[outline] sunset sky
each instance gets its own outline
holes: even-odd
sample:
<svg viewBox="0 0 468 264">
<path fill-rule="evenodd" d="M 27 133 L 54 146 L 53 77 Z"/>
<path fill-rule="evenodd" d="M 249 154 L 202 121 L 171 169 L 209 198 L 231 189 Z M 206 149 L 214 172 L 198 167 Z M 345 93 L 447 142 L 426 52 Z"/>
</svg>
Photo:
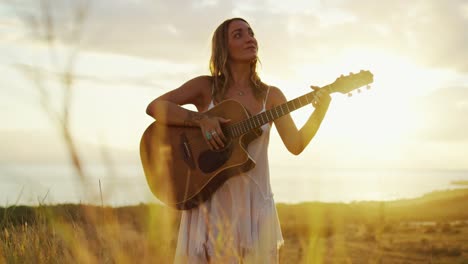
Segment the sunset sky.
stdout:
<svg viewBox="0 0 468 264">
<path fill-rule="evenodd" d="M 37 176 L 33 182 L 7 172 L 15 167 L 69 162 L 57 128 L 41 106 L 39 87 L 44 87 L 55 110 L 61 112 L 63 87 L 57 79 L 66 67 L 66 59 L 74 49 L 77 53 L 73 66 L 74 80 L 70 119 L 72 132 L 86 164 L 103 163 L 101 149 L 106 148 L 115 164 L 139 164 L 138 146 L 141 135 L 152 119 L 145 114 L 145 108 L 151 100 L 196 76 L 208 74 L 211 35 L 220 22 L 232 17 L 242 17 L 249 21 L 259 42 L 260 76 L 266 83 L 280 87 L 289 100 L 309 92 L 309 85 L 323 86 L 334 81 L 336 77 L 363 69 L 373 71 L 375 81 L 371 89 L 349 97 L 335 93 L 328 114 L 319 132 L 309 147 L 298 157 L 289 154 L 274 129 L 271 140 L 270 159 L 273 180 L 287 177 L 292 168 L 304 171 L 323 168 L 354 168 L 468 170 L 468 0 L 384 1 L 359 0 L 293 1 L 223 1 L 91 0 L 86 10 L 80 38 L 76 40 L 74 16 L 82 1 L 49 1 L 55 37 L 52 51 L 43 39 L 46 31 L 43 25 L 40 1 L 7 1 L 0 3 L 0 119 L 0 162 L 2 182 L 8 182 L 13 190 L 8 196 L 0 196 L 0 203 L 11 202 L 23 187 L 40 183 L 47 187 Z M 292 114 L 299 127 L 313 107 L 306 107 Z"/>
</svg>

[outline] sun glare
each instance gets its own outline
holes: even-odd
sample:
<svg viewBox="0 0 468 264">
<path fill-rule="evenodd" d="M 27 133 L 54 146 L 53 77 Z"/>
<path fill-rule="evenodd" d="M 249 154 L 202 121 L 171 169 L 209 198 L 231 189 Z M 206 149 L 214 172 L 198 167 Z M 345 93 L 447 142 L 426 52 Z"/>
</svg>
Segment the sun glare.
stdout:
<svg viewBox="0 0 468 264">
<path fill-rule="evenodd" d="M 446 72 L 426 69 L 407 58 L 384 52 L 359 50 L 352 50 L 324 64 L 318 65 L 302 65 L 299 70 L 301 78 L 310 79 L 311 73 L 320 78 L 319 82 L 324 85 L 334 81 L 334 76 L 347 75 L 351 72 L 356 73 L 362 70 L 370 70 L 374 76 L 374 81 L 371 85 L 371 89 L 360 88 L 361 92 L 354 91 L 352 96 L 333 95 L 334 101 L 329 111 L 328 119 L 333 121 L 326 134 L 338 135 L 343 136 L 342 132 L 346 130 L 346 134 L 354 139 L 363 137 L 368 141 L 378 141 L 384 138 L 388 142 L 398 142 L 407 139 L 416 133 L 423 126 L 421 115 L 414 106 L 415 98 L 423 96 L 440 87 L 447 76 Z M 300 115 L 300 122 L 305 122 L 306 113 Z"/>
<path fill-rule="evenodd" d="M 343 94 L 332 94 L 333 101 L 325 120 L 322 124 L 319 133 L 320 139 L 317 143 L 323 143 L 326 149 L 333 148 L 332 152 L 350 159 L 350 166 L 366 167 L 383 166 L 389 162 L 404 167 L 413 166 L 404 159 L 411 160 L 408 148 L 419 144 L 419 139 L 427 126 L 425 117 L 432 114 L 422 110 L 418 105 L 421 98 L 440 88 L 453 77 L 449 72 L 441 70 L 432 70 L 419 65 L 408 58 L 385 52 L 358 50 L 350 50 L 325 63 L 319 64 L 305 63 L 297 66 L 295 80 L 273 80 L 283 90 L 289 100 L 308 92 L 308 86 L 312 84 L 322 86 L 332 83 L 340 74 L 347 75 L 351 72 L 356 73 L 362 70 L 370 70 L 374 76 L 374 81 L 371 85 L 371 89 L 361 88 L 361 92 L 353 91 L 353 95 L 349 97 Z M 298 127 L 302 127 L 311 113 L 312 108 L 305 107 L 291 114 Z"/>
</svg>

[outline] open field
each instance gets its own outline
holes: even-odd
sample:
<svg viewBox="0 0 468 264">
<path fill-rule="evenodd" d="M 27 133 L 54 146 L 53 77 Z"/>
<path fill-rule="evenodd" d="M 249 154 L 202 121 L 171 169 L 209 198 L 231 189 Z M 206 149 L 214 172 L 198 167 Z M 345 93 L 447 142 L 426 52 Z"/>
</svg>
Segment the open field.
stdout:
<svg viewBox="0 0 468 264">
<path fill-rule="evenodd" d="M 285 243 L 280 254 L 281 263 L 468 263 L 468 211 L 465 206 L 468 199 L 468 189 L 435 192 L 417 199 L 388 202 L 359 202 L 347 204 L 311 203 L 277 205 Z M 0 209 L 0 263 L 171 263 L 175 249 L 179 216 L 179 212 L 154 204 L 115 208 L 86 205 L 63 204 L 33 207 L 15 206 Z"/>
</svg>

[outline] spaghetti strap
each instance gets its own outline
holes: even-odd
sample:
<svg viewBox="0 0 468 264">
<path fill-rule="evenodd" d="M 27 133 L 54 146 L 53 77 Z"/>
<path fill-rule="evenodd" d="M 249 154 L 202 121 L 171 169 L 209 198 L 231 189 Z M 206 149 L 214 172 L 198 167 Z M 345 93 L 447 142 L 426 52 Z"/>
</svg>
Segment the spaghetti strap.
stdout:
<svg viewBox="0 0 468 264">
<path fill-rule="evenodd" d="M 211 101 L 209 109 L 211 109 L 215 104 L 215 100 L 214 96 L 215 92 L 215 83 L 213 79 L 211 87 Z"/>
<path fill-rule="evenodd" d="M 266 102 L 267 102 L 270 89 L 270 86 L 268 86 L 268 87 L 265 98 L 263 104 L 263 109 L 266 110 Z"/>
</svg>

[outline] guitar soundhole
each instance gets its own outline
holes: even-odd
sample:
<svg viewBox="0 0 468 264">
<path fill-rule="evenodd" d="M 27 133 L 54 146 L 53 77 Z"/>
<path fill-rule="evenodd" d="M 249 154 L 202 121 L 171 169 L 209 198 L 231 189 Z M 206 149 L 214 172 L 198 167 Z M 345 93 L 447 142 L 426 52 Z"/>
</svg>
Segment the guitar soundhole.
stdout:
<svg viewBox="0 0 468 264">
<path fill-rule="evenodd" d="M 226 148 L 220 151 L 214 151 L 208 150 L 203 152 L 199 155 L 198 162 L 199 167 L 202 172 L 206 173 L 210 173 L 215 171 L 221 167 L 230 157 L 232 153 L 232 146 L 230 143 Z"/>
</svg>

